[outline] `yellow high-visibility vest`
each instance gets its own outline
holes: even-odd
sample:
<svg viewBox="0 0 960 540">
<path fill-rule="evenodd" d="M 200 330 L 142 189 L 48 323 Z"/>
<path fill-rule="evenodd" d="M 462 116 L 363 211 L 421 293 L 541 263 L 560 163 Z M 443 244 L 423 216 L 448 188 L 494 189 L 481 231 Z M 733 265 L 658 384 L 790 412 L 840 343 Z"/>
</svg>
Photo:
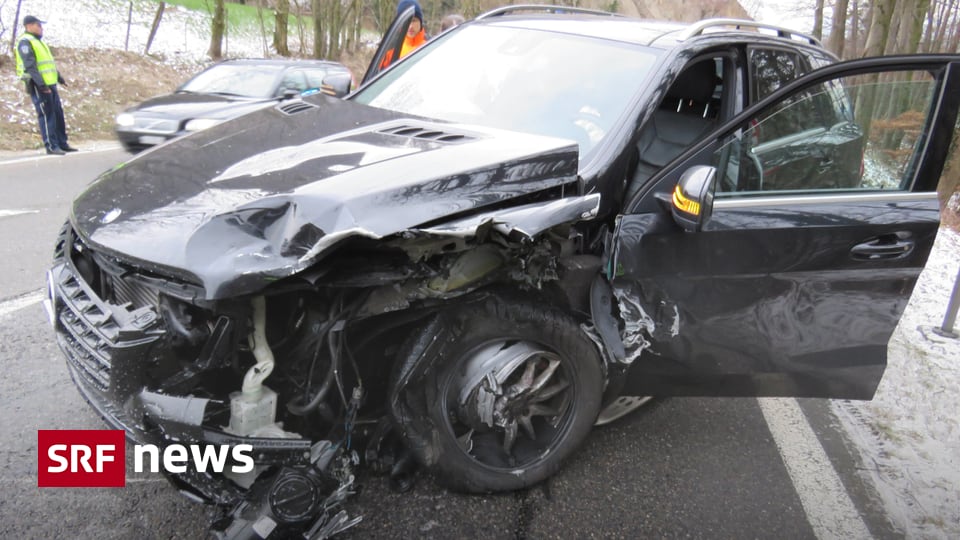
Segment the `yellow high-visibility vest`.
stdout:
<svg viewBox="0 0 960 540">
<path fill-rule="evenodd" d="M 25 33 L 21 38 L 29 41 L 33 48 L 38 70 L 41 75 L 44 82 L 48 87 L 57 84 L 58 80 L 58 74 L 53 57 L 47 45 L 35 36 L 29 33 Z M 17 76 L 25 81 L 31 78 L 25 71 L 19 48 L 18 46 L 15 51 Z"/>
</svg>

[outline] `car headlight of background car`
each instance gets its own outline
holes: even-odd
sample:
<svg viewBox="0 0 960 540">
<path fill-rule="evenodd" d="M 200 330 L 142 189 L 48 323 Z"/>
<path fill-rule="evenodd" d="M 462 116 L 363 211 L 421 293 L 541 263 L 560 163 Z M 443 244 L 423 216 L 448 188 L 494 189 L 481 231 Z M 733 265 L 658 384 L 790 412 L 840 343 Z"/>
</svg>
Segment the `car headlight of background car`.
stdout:
<svg viewBox="0 0 960 540">
<path fill-rule="evenodd" d="M 222 122 L 222 120 L 205 118 L 197 118 L 187 122 L 184 129 L 189 132 L 199 131 L 206 129 Z"/>
<path fill-rule="evenodd" d="M 117 126 L 124 127 L 131 127 L 135 125 L 135 118 L 133 114 L 127 113 L 120 113 L 116 118 L 116 122 Z"/>
</svg>

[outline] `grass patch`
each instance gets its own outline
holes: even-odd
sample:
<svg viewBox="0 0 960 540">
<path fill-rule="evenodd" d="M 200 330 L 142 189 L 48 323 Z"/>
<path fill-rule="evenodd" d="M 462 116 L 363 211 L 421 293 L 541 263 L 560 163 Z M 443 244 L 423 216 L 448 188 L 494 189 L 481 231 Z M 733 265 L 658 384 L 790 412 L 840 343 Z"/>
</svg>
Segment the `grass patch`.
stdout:
<svg viewBox="0 0 960 540">
<path fill-rule="evenodd" d="M 260 20 L 258 12 L 260 8 L 253 6 L 231 3 L 225 3 L 225 7 L 227 15 L 228 33 L 232 30 L 253 27 L 259 28 Z M 212 15 L 214 6 L 213 0 L 166 0 L 167 5 L 174 5 L 191 10 L 206 13 Z M 264 22 L 272 29 L 273 19 L 272 10 L 265 9 L 263 15 Z"/>
</svg>

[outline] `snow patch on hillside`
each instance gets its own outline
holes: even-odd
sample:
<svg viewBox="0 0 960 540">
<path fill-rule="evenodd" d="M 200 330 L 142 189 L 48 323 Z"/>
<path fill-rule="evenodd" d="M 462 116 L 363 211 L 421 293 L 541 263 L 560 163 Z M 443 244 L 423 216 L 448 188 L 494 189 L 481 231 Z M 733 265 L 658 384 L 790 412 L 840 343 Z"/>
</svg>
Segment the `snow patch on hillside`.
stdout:
<svg viewBox="0 0 960 540">
<path fill-rule="evenodd" d="M 143 53 L 158 3 L 147 0 L 134 0 L 131 19 L 129 41 L 127 45 L 127 20 L 130 3 L 126 0 L 26 0 L 21 6 L 20 20 L 27 15 L 33 15 L 45 21 L 44 40 L 52 47 L 92 48 L 128 50 Z M 150 53 L 162 55 L 172 61 L 196 62 L 207 60 L 211 19 L 209 15 L 167 5 L 157 34 L 150 48 Z M 259 29 L 249 28 L 232 35 L 228 32 L 224 44 L 224 54 L 228 57 L 263 57 L 264 52 Z M 0 8 L 0 18 L 7 27 L 7 39 L 15 16 L 16 2 L 6 1 Z M 18 20 L 15 28 L 18 34 L 24 30 Z"/>
</svg>

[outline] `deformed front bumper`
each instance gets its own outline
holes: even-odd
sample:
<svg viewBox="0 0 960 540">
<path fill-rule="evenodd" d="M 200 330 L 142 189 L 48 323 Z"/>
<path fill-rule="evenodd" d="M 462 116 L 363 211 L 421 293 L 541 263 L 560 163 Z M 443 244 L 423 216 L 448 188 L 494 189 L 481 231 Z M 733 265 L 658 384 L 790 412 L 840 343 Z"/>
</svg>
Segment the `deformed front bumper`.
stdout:
<svg viewBox="0 0 960 540">
<path fill-rule="evenodd" d="M 48 272 L 48 296 L 44 303 L 55 330 L 58 346 L 64 354 L 71 377 L 84 398 L 111 428 L 123 430 L 133 444 L 152 445 L 162 449 L 173 442 L 186 445 L 228 445 L 247 444 L 253 446 L 253 457 L 258 465 L 298 466 L 309 464 L 311 441 L 306 439 L 275 439 L 234 436 L 208 424 L 210 400 L 191 396 L 177 396 L 154 391 L 150 373 L 162 359 L 170 355 L 166 332 L 155 301 L 144 291 L 124 291 L 123 300 L 105 300 L 82 276 L 71 256 L 72 233 L 66 227 L 58 245 L 53 267 Z M 243 491 L 220 474 L 198 471 L 189 466 L 184 473 L 165 473 L 171 482 L 192 498 L 220 504 L 236 504 L 243 496 Z M 100 280 L 113 279 L 100 269 Z M 124 301 L 135 296 L 141 301 Z"/>
</svg>

